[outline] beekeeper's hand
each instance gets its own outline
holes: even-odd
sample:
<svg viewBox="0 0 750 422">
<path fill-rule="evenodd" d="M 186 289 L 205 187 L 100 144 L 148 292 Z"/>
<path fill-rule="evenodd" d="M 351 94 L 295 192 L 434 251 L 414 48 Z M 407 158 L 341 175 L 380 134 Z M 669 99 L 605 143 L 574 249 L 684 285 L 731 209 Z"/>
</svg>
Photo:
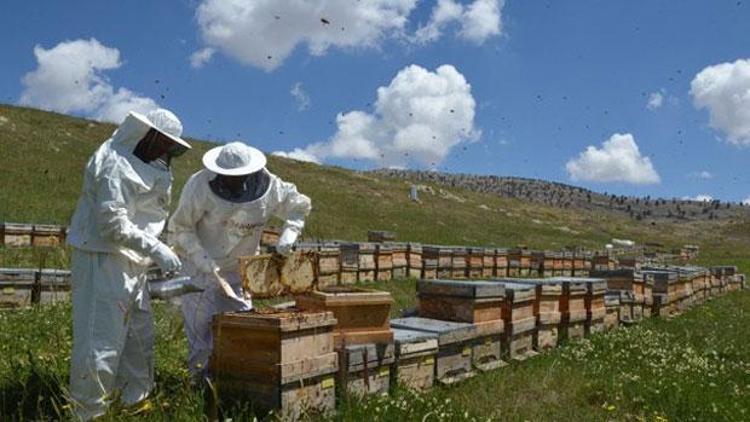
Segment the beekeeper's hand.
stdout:
<svg viewBox="0 0 750 422">
<path fill-rule="evenodd" d="M 152 259 L 159 267 L 163 273 L 172 273 L 180 270 L 182 264 L 178 256 L 173 252 L 171 248 L 162 242 L 157 242 L 151 251 L 150 256 Z"/>
<path fill-rule="evenodd" d="M 298 232 L 293 229 L 286 229 L 282 234 L 279 239 L 276 249 L 277 253 L 283 256 L 289 256 L 296 241 L 298 236 Z"/>
<path fill-rule="evenodd" d="M 190 255 L 190 259 L 193 264 L 199 272 L 206 273 L 213 273 L 219 270 L 218 266 L 212 258 L 204 251 L 200 250 L 195 252 Z"/>
</svg>

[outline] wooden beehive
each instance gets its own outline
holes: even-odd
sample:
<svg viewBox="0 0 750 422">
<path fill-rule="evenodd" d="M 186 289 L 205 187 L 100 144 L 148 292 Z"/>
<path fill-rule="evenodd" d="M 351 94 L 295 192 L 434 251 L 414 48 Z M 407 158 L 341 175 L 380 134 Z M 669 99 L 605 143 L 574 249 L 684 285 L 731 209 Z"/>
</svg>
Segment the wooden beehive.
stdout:
<svg viewBox="0 0 750 422">
<path fill-rule="evenodd" d="M 357 280 L 361 282 L 371 282 L 375 280 L 377 266 L 375 253 L 376 251 L 375 244 L 371 243 L 360 243 L 358 249 L 358 273 Z"/>
<path fill-rule="evenodd" d="M 52 304 L 69 302 L 71 290 L 71 272 L 66 270 L 48 269 L 12 268 L 0 268 L 0 309 L 25 307 L 34 304 Z"/>
<path fill-rule="evenodd" d="M 516 248 L 508 250 L 507 261 L 507 277 L 513 278 L 521 276 L 521 249 Z"/>
<path fill-rule="evenodd" d="M 537 317 L 534 312 L 537 291 L 535 285 L 509 282 L 502 282 L 506 296 L 502 308 L 502 317 L 504 322 L 505 332 L 503 337 L 504 349 L 510 359 L 523 360 L 536 354 L 534 347 L 536 340 Z"/>
<path fill-rule="evenodd" d="M 585 283 L 579 279 L 570 277 L 552 277 L 549 282 L 561 284 L 563 293 L 561 297 L 560 309 L 561 313 L 561 326 L 560 335 L 562 339 L 572 340 L 581 338 L 585 336 L 585 329 L 587 318 L 586 300 L 587 288 Z"/>
<path fill-rule="evenodd" d="M 607 290 L 619 296 L 619 320 L 621 324 L 628 325 L 639 321 L 642 314 L 641 312 L 636 312 L 635 308 L 641 306 L 636 304 L 634 293 L 630 290 Z"/>
<path fill-rule="evenodd" d="M 436 357 L 438 350 L 438 339 L 435 333 L 393 328 L 394 336 L 396 361 L 391 370 L 392 387 L 399 385 L 419 391 L 425 391 L 431 389 L 434 383 L 436 367 Z"/>
<path fill-rule="evenodd" d="M 411 278 L 431 278 L 429 277 L 423 276 L 422 271 L 423 266 L 422 263 L 422 245 L 418 243 L 408 243 L 407 248 L 408 272 L 408 276 Z"/>
<path fill-rule="evenodd" d="M 221 400 L 225 402 L 237 400 L 251 402 L 254 409 L 263 412 L 272 411 L 286 420 L 297 420 L 309 412 L 330 413 L 335 408 L 335 374 L 338 369 L 338 354 L 334 351 L 333 330 L 336 321 L 331 312 L 266 311 L 260 312 L 226 313 L 215 316 L 213 324 L 214 344 L 210 365 L 215 387 Z"/>
<path fill-rule="evenodd" d="M 64 243 L 66 230 L 64 226 L 54 225 L 45 225 L 37 224 L 33 226 L 32 246 L 39 247 L 56 247 L 61 245 Z"/>
<path fill-rule="evenodd" d="M 563 266 L 562 277 L 572 277 L 573 275 L 574 254 L 571 252 L 563 252 Z"/>
<path fill-rule="evenodd" d="M 368 242 L 378 243 L 387 242 L 392 242 L 396 240 L 396 233 L 389 231 L 368 231 Z"/>
<path fill-rule="evenodd" d="M 491 320 L 487 321 L 473 323 L 476 333 L 476 337 L 471 343 L 471 348 L 472 366 L 476 369 L 482 371 L 489 371 L 506 365 L 503 349 L 503 342 L 505 335 L 505 330 L 504 321 L 500 320 Z"/>
<path fill-rule="evenodd" d="M 334 286 L 339 284 L 339 280 L 341 265 L 341 251 L 339 245 L 334 243 L 327 243 L 318 246 L 317 259 L 317 286 L 321 287 Z"/>
<path fill-rule="evenodd" d="M 273 254 L 264 254 L 239 258 L 239 265 L 244 290 L 259 298 L 266 298 L 288 293 L 297 293 L 311 290 L 316 278 L 316 252 L 304 250 L 294 252 L 287 257 L 283 257 Z"/>
<path fill-rule="evenodd" d="M 564 252 L 553 252 L 553 273 L 551 276 L 555 277 L 556 276 L 563 276 L 565 264 L 564 263 Z M 545 276 L 549 276 L 546 273 Z"/>
<path fill-rule="evenodd" d="M 340 369 L 337 376 L 336 384 L 340 391 L 340 395 L 351 395 L 361 397 L 369 395 L 379 395 L 388 394 L 391 382 L 391 367 L 395 360 L 393 343 L 371 343 L 358 345 L 348 345 L 339 349 L 339 355 Z"/>
<path fill-rule="evenodd" d="M 440 247 L 427 245 L 422 247 L 422 273 L 421 278 L 428 279 L 434 279 L 438 277 L 440 262 Z M 450 263 L 450 259 L 448 259 L 448 263 Z"/>
<path fill-rule="evenodd" d="M 393 300 L 389 292 L 347 286 L 325 288 L 296 296 L 296 304 L 300 309 L 308 311 L 331 311 L 338 322 L 334 328 L 334 340 L 337 346 L 342 345 L 373 343 L 387 343 L 392 342 L 393 336 L 388 319 Z"/>
<path fill-rule="evenodd" d="M 376 280 L 381 281 L 390 281 L 393 277 L 393 247 L 389 244 L 375 243 Z"/>
<path fill-rule="evenodd" d="M 539 278 L 544 276 L 544 261 L 545 253 L 542 251 L 531 251 L 531 264 L 530 277 L 535 278 Z"/>
<path fill-rule="evenodd" d="M 491 278 L 495 276 L 495 248 L 483 248 L 483 257 L 482 278 Z"/>
<path fill-rule="evenodd" d="M 3 240 L 5 247 L 27 247 L 32 245 L 32 240 L 33 226 L 29 224 L 9 223 L 3 223 Z"/>
<path fill-rule="evenodd" d="M 463 247 L 451 247 L 451 263 L 452 267 L 451 272 L 451 278 L 456 279 L 461 279 L 466 278 L 467 264 L 467 249 Z"/>
<path fill-rule="evenodd" d="M 281 233 L 281 229 L 277 227 L 273 227 L 269 226 L 264 228 L 261 234 L 261 238 L 260 245 L 266 247 L 273 246 L 277 246 L 279 238 Z"/>
<path fill-rule="evenodd" d="M 395 328 L 414 330 L 433 334 L 437 336 L 438 344 L 435 366 L 435 381 L 444 384 L 453 384 L 462 380 L 473 377 L 475 373 L 472 367 L 472 346 L 476 338 L 476 329 L 473 324 L 438 320 L 418 317 L 391 319 L 391 325 Z"/>
<path fill-rule="evenodd" d="M 471 247 L 466 249 L 467 253 L 466 260 L 466 276 L 471 279 L 479 279 L 483 277 L 484 259 L 484 248 Z"/>
<path fill-rule="evenodd" d="M 662 315 L 666 310 L 666 315 L 672 315 L 678 313 L 678 302 L 682 297 L 680 292 L 677 287 L 678 277 L 677 272 L 658 270 L 643 270 L 642 272 L 645 276 L 649 276 L 653 278 L 653 294 L 661 294 L 665 295 L 660 305 Z M 638 302 L 638 295 L 636 295 L 636 299 Z"/>
<path fill-rule="evenodd" d="M 585 302 L 587 314 L 586 325 L 586 335 L 605 331 L 605 322 L 604 320 L 606 315 L 605 296 L 607 289 L 607 283 L 604 279 L 598 278 L 580 278 L 586 285 L 586 298 Z"/>
<path fill-rule="evenodd" d="M 620 321 L 620 296 L 619 291 L 614 291 L 608 290 L 605 296 L 605 306 L 606 312 L 604 320 L 604 328 L 608 331 L 618 328 Z"/>
<path fill-rule="evenodd" d="M 500 284 L 480 281 L 442 280 L 420 280 L 417 284 L 418 312 L 421 317 L 463 322 L 478 322 L 502 319 L 502 305 L 504 298 L 504 287 Z"/>
<path fill-rule="evenodd" d="M 340 271 L 339 280 L 341 284 L 346 285 L 353 284 L 357 282 L 359 266 L 359 245 L 355 243 L 345 243 L 340 245 Z"/>
<path fill-rule="evenodd" d="M 403 279 L 409 277 L 408 270 L 409 266 L 408 259 L 408 248 L 406 243 L 393 243 L 391 245 L 393 253 L 392 261 L 393 271 L 392 275 L 393 279 Z"/>
<path fill-rule="evenodd" d="M 541 272 L 540 277 L 550 277 L 554 276 L 554 263 L 555 261 L 554 257 L 555 253 L 550 251 L 544 251 L 542 261 Z"/>
<path fill-rule="evenodd" d="M 508 277 L 508 250 L 504 248 L 496 248 L 495 251 L 495 268 L 494 277 Z"/>
</svg>

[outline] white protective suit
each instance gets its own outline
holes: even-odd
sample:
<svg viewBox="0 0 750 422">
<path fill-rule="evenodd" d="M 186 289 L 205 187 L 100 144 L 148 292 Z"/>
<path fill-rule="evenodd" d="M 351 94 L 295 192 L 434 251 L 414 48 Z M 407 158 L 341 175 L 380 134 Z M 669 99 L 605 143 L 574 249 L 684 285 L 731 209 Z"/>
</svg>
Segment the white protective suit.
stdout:
<svg viewBox="0 0 750 422">
<path fill-rule="evenodd" d="M 153 322 L 145 276 L 146 267 L 153 259 L 165 270 L 179 270 L 179 259 L 157 238 L 164 228 L 170 196 L 172 176 L 168 169 L 144 162 L 133 154 L 134 148 L 152 127 L 143 121 L 143 116 L 131 113 L 107 141 L 95 152 L 86 165 L 82 192 L 68 233 L 68 243 L 74 247 L 72 258 L 73 343 L 70 377 L 70 393 L 77 416 L 85 421 L 104 414 L 110 401 L 118 394 L 125 404 L 135 403 L 145 398 L 153 386 Z M 180 137 L 181 125 L 175 116 L 166 110 L 157 110 L 145 118 L 151 122 L 166 119 L 171 134 Z"/>
<path fill-rule="evenodd" d="M 183 257 L 185 273 L 193 278 L 195 284 L 205 289 L 202 293 L 187 294 L 181 297 L 185 331 L 189 344 L 189 369 L 196 379 L 206 375 L 207 365 L 212 349 L 212 316 L 223 312 L 249 310 L 251 305 L 243 305 L 229 299 L 220 290 L 215 278 L 210 272 L 212 268 L 218 268 L 238 296 L 242 297 L 238 257 L 258 254 L 263 227 L 273 215 L 284 220 L 284 232 L 293 241 L 303 228 L 305 219 L 311 208 L 310 198 L 297 192 L 296 185 L 285 182 L 265 169 L 270 178 L 269 187 L 261 197 L 249 202 L 232 202 L 221 198 L 210 189 L 209 182 L 217 175 L 205 169 L 191 176 L 183 189 L 177 209 L 169 222 L 169 240 Z"/>
</svg>

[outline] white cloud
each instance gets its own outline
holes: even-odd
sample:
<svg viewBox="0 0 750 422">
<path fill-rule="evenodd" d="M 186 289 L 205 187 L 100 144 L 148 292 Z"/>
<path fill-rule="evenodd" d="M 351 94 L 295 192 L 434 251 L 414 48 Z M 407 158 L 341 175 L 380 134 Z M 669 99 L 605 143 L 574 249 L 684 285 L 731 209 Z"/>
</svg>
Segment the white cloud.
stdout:
<svg viewBox="0 0 750 422">
<path fill-rule="evenodd" d="M 276 151 L 271 154 L 273 155 L 283 157 L 305 162 L 310 162 L 320 164 L 320 162 L 317 157 L 313 154 L 305 150 L 299 148 L 295 148 L 294 150 L 290 152 Z"/>
<path fill-rule="evenodd" d="M 215 53 L 215 49 L 208 47 L 199 50 L 193 53 L 190 57 L 191 68 L 192 67 L 197 69 L 202 67 L 209 62 Z"/>
<path fill-rule="evenodd" d="M 714 174 L 708 171 L 705 170 L 697 172 L 693 172 L 688 175 L 690 178 L 706 180 L 709 180 L 714 178 Z"/>
<path fill-rule="evenodd" d="M 744 199 L 741 203 L 746 206 L 750 206 L 750 197 L 748 197 Z"/>
<path fill-rule="evenodd" d="M 566 169 L 572 180 L 579 180 L 601 182 L 623 182 L 635 184 L 651 184 L 660 183 L 660 177 L 654 168 L 649 158 L 642 156 L 632 134 L 615 133 L 608 140 L 603 142 L 602 147 L 588 146 L 585 151 L 581 152 L 577 158 L 569 160 L 566 164 Z"/>
<path fill-rule="evenodd" d="M 664 98 L 664 94 L 660 90 L 656 92 L 652 92 L 649 97 L 646 107 L 649 111 L 654 111 L 660 108 L 663 104 Z"/>
<path fill-rule="evenodd" d="M 201 35 L 206 44 L 244 63 L 270 71 L 277 67 L 299 46 L 306 46 L 311 55 L 323 55 L 330 47 L 345 48 L 376 48 L 384 38 L 402 34 L 410 14 L 416 5 L 416 0 L 370 0 L 353 2 L 349 0 L 205 0 L 198 6 L 197 19 Z"/>
<path fill-rule="evenodd" d="M 701 202 L 711 202 L 715 199 L 710 195 L 706 194 L 699 194 L 693 197 L 687 196 L 682 197 L 682 200 L 688 201 Z"/>
<path fill-rule="evenodd" d="M 99 120 L 120 122 L 130 110 L 145 112 L 158 107 L 152 99 L 141 96 L 125 88 L 115 89 L 103 75 L 104 71 L 116 69 L 121 66 L 120 53 L 116 48 L 106 47 L 93 38 L 88 40 L 65 41 L 49 49 L 36 45 L 34 51 L 37 61 L 37 68 L 23 76 L 22 81 L 24 88 L 20 98 L 21 104 L 64 113 L 79 112 Z"/>
<path fill-rule="evenodd" d="M 311 101 L 309 96 L 304 90 L 301 82 L 297 82 L 291 87 L 290 93 L 296 102 L 299 111 L 303 111 L 308 109 L 310 105 Z"/>
<path fill-rule="evenodd" d="M 432 11 L 429 22 L 416 31 L 413 38 L 417 43 L 425 43 L 435 41 L 441 37 L 445 27 L 455 23 L 460 25 L 459 37 L 477 44 L 481 44 L 489 38 L 499 35 L 502 30 L 502 19 L 501 15 L 504 4 L 504 0 L 476 0 L 467 7 L 453 0 L 438 0 Z"/>
<path fill-rule="evenodd" d="M 416 65 L 411 65 L 401 70 L 388 86 L 378 88 L 374 114 L 356 110 L 337 115 L 337 133 L 326 142 L 313 144 L 301 150 L 291 152 L 300 156 L 303 152 L 319 161 L 329 158 L 367 159 L 388 167 L 405 167 L 410 164 L 433 168 L 443 161 L 454 147 L 460 143 L 473 141 L 480 136 L 480 132 L 474 128 L 475 102 L 469 85 L 462 74 L 450 65 L 442 65 L 434 73 Z"/>
<path fill-rule="evenodd" d="M 706 108 L 709 112 L 711 127 L 724 133 L 729 143 L 740 146 L 750 146 L 750 59 L 738 60 L 733 63 L 723 63 L 707 67 L 698 73 L 692 81 L 690 91 L 695 106 L 700 109 Z"/>
</svg>

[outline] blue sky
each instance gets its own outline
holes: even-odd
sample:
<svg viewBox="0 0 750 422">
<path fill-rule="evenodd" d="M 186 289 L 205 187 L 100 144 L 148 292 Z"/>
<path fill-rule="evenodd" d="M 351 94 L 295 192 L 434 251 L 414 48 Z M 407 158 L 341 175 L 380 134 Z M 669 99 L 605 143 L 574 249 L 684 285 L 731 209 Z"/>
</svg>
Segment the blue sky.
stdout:
<svg viewBox="0 0 750 422">
<path fill-rule="evenodd" d="M 431 160 L 439 170 L 543 178 L 621 194 L 673 197 L 704 195 L 737 202 L 750 197 L 750 177 L 746 168 L 750 154 L 750 65 L 740 61 L 750 59 L 750 1 L 583 1 L 481 0 L 497 8 L 500 23 L 479 35 L 470 32 L 488 21 L 471 20 L 468 12 L 475 0 L 448 2 L 462 11 L 439 27 L 437 39 L 416 41 L 418 29 L 430 26 L 437 1 L 401 0 L 397 18 L 383 14 L 371 33 L 356 34 L 358 24 L 347 11 L 325 9 L 349 2 L 310 0 L 320 6 L 307 18 L 284 0 L 272 2 L 279 28 L 257 33 L 255 21 L 237 23 L 235 40 L 213 39 L 199 16 L 231 20 L 217 3 L 197 1 L 143 1 L 11 2 L 0 17 L 0 45 L 5 56 L 0 71 L 0 101 L 19 104 L 30 87 L 21 78 L 41 67 L 34 53 L 35 45 L 49 51 L 63 42 L 94 39 L 104 48 L 119 51 L 119 62 L 95 71 L 95 85 L 127 90 L 145 106 L 157 103 L 178 113 L 188 136 L 223 141 L 240 139 L 269 152 L 309 148 L 321 162 L 362 169 L 394 164 L 426 168 Z M 447 138 L 438 156 L 416 163 L 410 157 L 434 156 L 415 141 L 412 151 L 395 138 L 411 134 L 410 121 L 393 123 L 393 117 L 412 96 L 433 95 L 445 81 L 449 90 L 430 104 L 459 104 L 459 108 L 426 129 Z M 66 89 L 59 82 L 42 86 L 24 103 L 83 116 L 102 117 L 101 106 L 76 107 L 44 104 L 42 95 L 62 95 L 47 87 Z M 703 98 L 691 93 L 691 84 L 704 69 L 727 63 L 706 74 L 723 84 L 708 84 Z M 394 161 L 375 160 L 360 148 L 348 148 L 358 139 L 386 156 L 395 151 L 404 156 Z M 199 69 L 191 65 L 190 55 L 205 48 L 214 53 Z M 341 128 L 338 113 L 349 123 L 370 122 L 355 136 Z M 280 39 L 289 36 L 301 38 L 284 58 Z M 289 93 L 297 83 L 310 101 L 306 108 Z M 325 51 L 311 54 L 310 45 L 323 39 Z M 437 71 L 440 65 L 450 65 L 457 73 Z M 421 81 L 410 91 L 410 76 Z M 389 99 L 377 100 L 380 86 Z M 273 67 L 261 59 L 272 55 Z M 581 156 L 589 145 L 598 149 Z M 633 156 L 632 146 L 636 144 L 640 155 Z M 284 29 L 307 25 L 312 29 Z M 328 36 L 330 30 L 340 31 L 340 35 Z M 246 0 L 249 5 L 267 2 Z M 611 150 L 602 145 L 610 139 Z"/>
</svg>

